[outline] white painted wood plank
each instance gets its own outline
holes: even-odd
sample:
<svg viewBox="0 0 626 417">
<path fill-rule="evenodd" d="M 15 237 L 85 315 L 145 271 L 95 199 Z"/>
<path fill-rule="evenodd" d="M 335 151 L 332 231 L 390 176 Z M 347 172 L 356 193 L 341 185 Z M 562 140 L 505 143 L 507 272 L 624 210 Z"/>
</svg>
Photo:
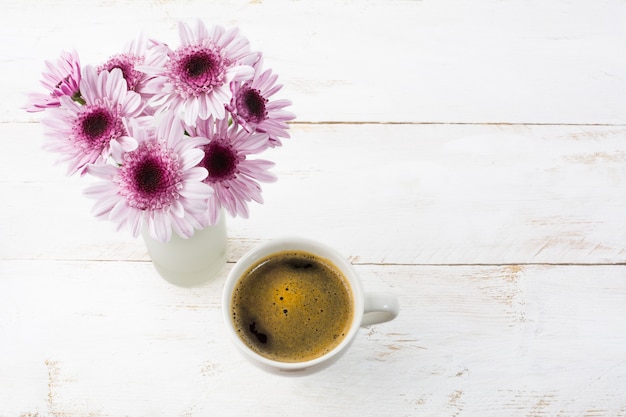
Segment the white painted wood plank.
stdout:
<svg viewBox="0 0 626 417">
<path fill-rule="evenodd" d="M 292 139 L 264 156 L 277 162 L 278 183 L 264 185 L 265 204 L 251 206 L 251 219 L 228 219 L 229 237 L 254 243 L 285 234 L 298 234 L 326 241 L 359 263 L 449 264 L 558 263 L 626 263 L 626 128 L 614 127 L 416 125 L 294 125 Z M 134 240 L 127 231 L 115 232 L 112 223 L 96 220 L 91 214 L 92 201 L 81 194 L 89 179 L 66 178 L 62 167 L 53 166 L 53 157 L 41 151 L 41 126 L 34 124 L 0 124 L 0 136 L 21 139 L 6 142 L 5 152 L 0 153 L 0 193 L 7 198 L 0 209 L 0 258 L 9 259 L 147 260 L 142 240 Z"/>
<path fill-rule="evenodd" d="M 494 0 L 354 1 L 151 1 L 0 1 L 1 72 L 0 137 L 4 138 L 0 161 L 0 417 L 272 415 L 331 416 L 391 415 L 396 416 L 626 416 L 626 219 L 626 117 L 626 3 L 618 0 L 583 1 Z M 286 83 L 283 95 L 293 100 L 299 123 L 292 126 L 293 139 L 267 156 L 277 161 L 278 183 L 265 186 L 266 205 L 252 207 L 252 218 L 228 220 L 231 260 L 216 280 L 196 289 L 177 288 L 163 281 L 152 268 L 142 242 L 90 216 L 91 202 L 81 195 L 86 179 L 68 178 L 41 149 L 42 130 L 37 117 L 19 110 L 25 92 L 36 88 L 44 59 L 53 59 L 61 49 L 76 47 L 85 63 L 96 63 L 113 53 L 142 29 L 175 45 L 175 21 L 194 17 L 226 25 L 238 25 Z M 402 312 L 395 322 L 363 330 L 350 351 L 333 367 L 307 378 L 287 379 L 270 376 L 250 366 L 230 345 L 223 332 L 219 302 L 223 281 L 233 262 L 256 243 L 285 234 L 301 234 L 331 243 L 355 264 L 367 289 L 391 291 L 400 296 Z M 531 125 L 488 124 L 484 122 L 514 122 Z M 388 122 L 419 123 L 379 125 Z"/>
<path fill-rule="evenodd" d="M 296 415 L 309 416 L 417 415 L 528 416 L 582 415 L 626 416 L 626 355 L 626 266 L 511 266 L 497 267 L 463 266 L 453 267 L 356 265 L 367 290 L 392 291 L 399 295 L 402 311 L 396 321 L 362 330 L 350 351 L 333 366 L 315 375 L 294 379 L 271 376 L 253 367 L 231 347 L 221 323 L 220 293 L 228 266 L 216 280 L 194 290 L 173 287 L 158 277 L 148 263 L 106 262 L 0 261 L 0 416 L 118 416 L 135 415 L 166 416 L 246 415 L 255 416 Z"/>
<path fill-rule="evenodd" d="M 294 101 L 293 109 L 302 121 L 513 122 L 530 123 L 625 123 L 626 63 L 626 4 L 621 0 L 581 1 L 486 0 L 469 2 L 456 0 L 393 1 L 348 1 L 322 0 L 313 2 L 291 1 L 170 1 L 122 0 L 113 2 L 56 0 L 43 2 L 29 0 L 4 4 L 0 18 L 2 53 L 0 86 L 4 95 L 0 116 L 3 121 L 34 120 L 17 108 L 26 92 L 37 88 L 44 59 L 55 59 L 62 49 L 76 48 L 85 64 L 97 64 L 117 52 L 141 30 L 173 45 L 177 45 L 176 20 L 197 18 L 227 26 L 239 26 L 255 48 L 266 53 L 266 64 L 276 70 L 285 84 L 284 95 Z"/>
</svg>

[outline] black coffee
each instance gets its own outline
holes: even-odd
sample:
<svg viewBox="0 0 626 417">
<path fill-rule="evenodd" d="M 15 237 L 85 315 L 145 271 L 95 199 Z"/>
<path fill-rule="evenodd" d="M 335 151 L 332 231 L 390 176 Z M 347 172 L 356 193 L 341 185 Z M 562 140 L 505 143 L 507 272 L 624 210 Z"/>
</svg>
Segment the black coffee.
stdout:
<svg viewBox="0 0 626 417">
<path fill-rule="evenodd" d="M 240 337 L 251 349 L 268 358 L 284 362 L 300 362 L 316 358 L 330 351 L 339 344 L 349 330 L 353 315 L 351 292 L 344 276 L 330 261 L 302 251 L 284 251 L 263 259 L 249 269 L 236 285 L 232 300 L 232 316 L 234 325 Z"/>
</svg>

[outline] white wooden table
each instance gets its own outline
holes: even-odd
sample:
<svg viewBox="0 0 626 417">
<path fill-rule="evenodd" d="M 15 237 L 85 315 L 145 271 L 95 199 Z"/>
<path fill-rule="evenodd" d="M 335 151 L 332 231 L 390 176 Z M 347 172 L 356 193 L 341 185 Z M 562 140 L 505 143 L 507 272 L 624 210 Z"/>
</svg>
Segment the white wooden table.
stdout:
<svg viewBox="0 0 626 417">
<path fill-rule="evenodd" d="M 626 2 L 620 0 L 556 1 L 489 0 L 359 1 L 62 1 L 3 1 L 0 17 L 0 138 L 0 417 L 151 416 L 626 416 Z M 40 147 L 44 139 L 38 116 L 21 111 L 25 92 L 37 90 L 44 59 L 55 59 L 61 50 L 76 48 L 83 63 L 100 63 L 141 31 L 176 44 L 176 20 L 196 18 L 227 26 L 237 25 L 280 77 L 298 119 L 291 126 L 292 138 L 266 156 L 277 161 L 278 182 L 264 187 L 265 204 L 252 206 L 249 220 L 228 219 L 230 260 L 216 279 L 196 288 L 176 287 L 161 279 L 151 265 L 143 242 L 92 217 L 90 201 L 82 195 L 86 179 L 69 178 Z M 230 344 L 221 321 L 220 298 L 224 280 L 233 263 L 253 245 L 289 233 L 319 239 L 335 247 L 355 264 L 367 289 L 397 293 L 402 313 L 394 322 L 362 329 L 348 354 L 330 368 L 308 377 L 289 378 L 270 375 L 250 365 Z"/>
</svg>

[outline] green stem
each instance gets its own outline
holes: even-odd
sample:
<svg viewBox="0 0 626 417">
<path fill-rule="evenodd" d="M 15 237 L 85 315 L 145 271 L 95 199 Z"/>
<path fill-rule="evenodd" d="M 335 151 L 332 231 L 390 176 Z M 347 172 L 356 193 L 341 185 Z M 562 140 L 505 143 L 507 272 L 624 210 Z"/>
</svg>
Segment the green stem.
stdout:
<svg viewBox="0 0 626 417">
<path fill-rule="evenodd" d="M 72 100 L 82 105 L 85 105 L 86 103 L 82 96 L 80 92 L 76 92 L 71 98 L 72 98 Z"/>
</svg>

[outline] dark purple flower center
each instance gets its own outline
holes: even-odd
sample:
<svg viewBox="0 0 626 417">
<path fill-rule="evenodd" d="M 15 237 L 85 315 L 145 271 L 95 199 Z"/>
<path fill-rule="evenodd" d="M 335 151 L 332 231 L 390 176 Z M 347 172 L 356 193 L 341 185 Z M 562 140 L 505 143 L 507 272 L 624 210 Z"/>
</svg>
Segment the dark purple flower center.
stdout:
<svg viewBox="0 0 626 417">
<path fill-rule="evenodd" d="M 118 115 L 118 110 L 111 104 L 106 101 L 102 101 L 92 106 L 84 106 L 85 111 L 81 112 L 72 128 L 73 131 L 70 140 L 84 152 L 99 152 L 105 149 L 111 141 L 127 134 L 127 132 L 121 119 Z"/>
<path fill-rule="evenodd" d="M 130 206 L 143 210 L 155 210 L 171 205 L 173 201 L 179 197 L 178 191 L 181 185 L 180 166 L 178 159 L 170 150 L 164 149 L 160 143 L 155 140 L 143 142 L 135 151 L 125 153 L 124 162 L 120 169 L 122 194 L 126 197 Z"/>
<path fill-rule="evenodd" d="M 196 79 L 202 77 L 206 75 L 210 75 L 216 66 L 216 61 L 213 55 L 206 52 L 202 52 L 190 56 L 185 59 L 183 63 L 183 67 L 186 73 L 189 78 Z"/>
<path fill-rule="evenodd" d="M 262 96 L 259 90 L 246 87 L 244 87 L 238 92 L 237 103 L 237 108 L 238 114 L 250 123 L 259 123 L 264 120 L 267 116 L 266 104 L 268 100 Z"/>
<path fill-rule="evenodd" d="M 217 47 L 211 48 L 200 45 L 191 45 L 179 49 L 174 52 L 168 65 L 170 72 L 170 79 L 178 93 L 184 96 L 195 95 L 199 95 L 210 91 L 215 87 L 223 85 L 225 81 L 226 67 L 230 62 L 223 58 Z"/>
<path fill-rule="evenodd" d="M 143 73 L 135 69 L 135 65 L 139 64 L 143 62 L 143 58 L 128 54 L 120 54 L 112 57 L 103 65 L 98 68 L 98 73 L 104 70 L 111 71 L 117 68 L 121 70 L 123 78 L 126 80 L 128 90 L 135 91 L 139 82 L 143 76 Z"/>
<path fill-rule="evenodd" d="M 150 158 L 141 162 L 135 169 L 134 176 L 134 180 L 137 190 L 146 195 L 151 195 L 159 192 L 163 188 L 165 177 L 166 176 L 164 171 L 156 158 Z"/>
<path fill-rule="evenodd" d="M 231 145 L 225 141 L 215 140 L 204 147 L 205 157 L 199 165 L 207 169 L 208 173 L 207 181 L 212 182 L 217 182 L 235 178 L 234 177 L 237 172 L 237 167 L 240 159 L 237 153 Z"/>
<path fill-rule="evenodd" d="M 113 124 L 113 116 L 103 108 L 98 108 L 93 111 L 85 114 L 81 121 L 82 136 L 90 142 L 96 142 L 109 131 Z"/>
</svg>

